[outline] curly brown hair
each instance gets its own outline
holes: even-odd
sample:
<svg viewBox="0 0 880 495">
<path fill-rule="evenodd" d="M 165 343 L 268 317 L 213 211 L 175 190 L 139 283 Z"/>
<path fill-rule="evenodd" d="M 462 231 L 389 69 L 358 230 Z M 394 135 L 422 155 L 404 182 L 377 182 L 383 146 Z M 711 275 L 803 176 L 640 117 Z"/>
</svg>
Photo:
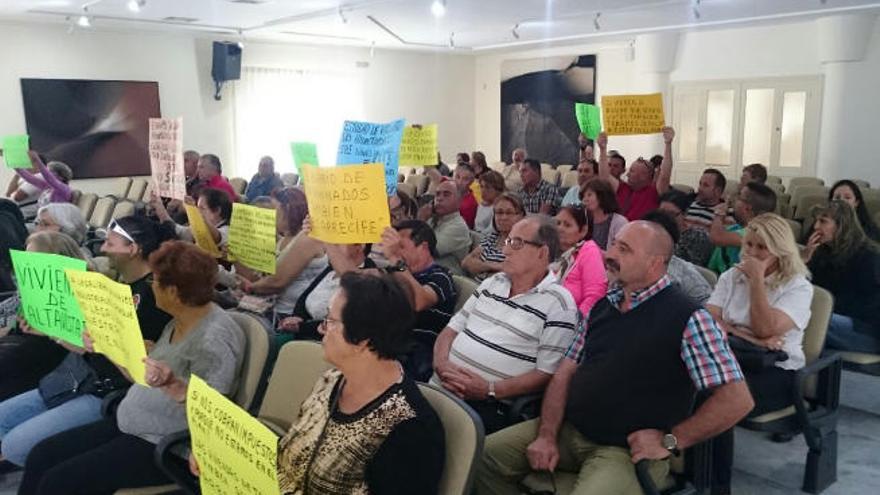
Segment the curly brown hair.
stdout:
<svg viewBox="0 0 880 495">
<path fill-rule="evenodd" d="M 211 256 L 195 245 L 187 242 L 179 241 L 167 241 L 149 256 L 149 263 L 155 280 L 161 288 L 176 287 L 178 299 L 186 306 L 201 306 L 211 302 L 217 280 L 217 264 Z"/>
<path fill-rule="evenodd" d="M 308 206 L 305 194 L 302 190 L 296 187 L 287 186 L 273 191 L 272 196 L 279 204 L 284 214 L 288 230 L 289 235 L 296 235 L 301 230 L 304 219 L 309 213 Z"/>
</svg>

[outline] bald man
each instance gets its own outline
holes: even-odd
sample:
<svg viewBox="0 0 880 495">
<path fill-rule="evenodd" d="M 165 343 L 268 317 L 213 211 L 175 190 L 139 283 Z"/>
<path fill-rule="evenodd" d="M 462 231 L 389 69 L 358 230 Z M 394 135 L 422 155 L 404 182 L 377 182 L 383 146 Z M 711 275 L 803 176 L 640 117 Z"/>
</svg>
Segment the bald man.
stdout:
<svg viewBox="0 0 880 495">
<path fill-rule="evenodd" d="M 420 215 L 434 231 L 437 240 L 436 249 L 438 255 L 436 259 L 437 263 L 447 268 L 454 274 L 463 274 L 460 262 L 469 251 L 471 242 L 469 228 L 460 213 L 461 194 L 454 181 L 443 181 L 437 186 L 431 208 L 427 210 L 420 211 Z"/>
<path fill-rule="evenodd" d="M 623 227 L 606 253 L 609 293 L 595 304 L 582 324 L 586 327 L 572 344 L 545 392 L 540 418 L 512 426 L 487 437 L 477 479 L 477 494 L 517 493 L 518 482 L 531 471 L 567 471 L 579 476 L 573 494 L 642 494 L 633 464 L 645 459 L 654 482 L 659 483 L 668 471 L 668 456 L 710 438 L 732 427 L 752 409 L 754 403 L 723 333 L 710 314 L 672 284 L 665 270 L 673 251 L 673 240 L 661 226 L 639 220 Z M 697 391 L 711 390 L 711 396 L 695 411 L 690 411 Z"/>
</svg>

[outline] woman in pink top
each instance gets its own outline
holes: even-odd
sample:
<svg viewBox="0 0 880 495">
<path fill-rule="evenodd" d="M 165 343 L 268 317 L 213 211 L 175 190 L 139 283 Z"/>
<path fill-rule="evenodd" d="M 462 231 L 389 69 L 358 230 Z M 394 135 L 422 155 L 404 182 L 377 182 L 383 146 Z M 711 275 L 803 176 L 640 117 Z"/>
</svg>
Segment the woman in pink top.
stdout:
<svg viewBox="0 0 880 495">
<path fill-rule="evenodd" d="M 586 315 L 596 301 L 605 296 L 607 289 L 607 281 L 602 252 L 596 243 L 588 239 L 590 232 L 589 220 L 583 208 L 572 206 L 567 206 L 560 209 L 556 217 L 561 248 L 563 252 L 558 263 L 557 275 L 559 280 L 571 293 L 581 313 Z"/>
<path fill-rule="evenodd" d="M 72 177 L 72 172 L 69 166 L 61 162 L 50 162 L 49 166 L 45 165 L 36 152 L 30 151 L 29 156 L 33 165 L 39 169 L 42 177 L 38 177 L 26 169 L 17 169 L 18 174 L 23 180 L 40 189 L 43 190 L 38 201 L 40 207 L 50 203 L 66 203 L 71 201 L 72 197 L 72 191 L 68 184 Z"/>
</svg>

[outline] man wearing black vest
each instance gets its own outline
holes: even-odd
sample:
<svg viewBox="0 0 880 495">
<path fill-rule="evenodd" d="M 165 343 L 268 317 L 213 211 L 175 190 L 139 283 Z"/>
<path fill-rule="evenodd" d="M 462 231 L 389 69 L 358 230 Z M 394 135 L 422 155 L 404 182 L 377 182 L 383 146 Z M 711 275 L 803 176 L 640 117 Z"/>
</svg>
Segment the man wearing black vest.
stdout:
<svg viewBox="0 0 880 495">
<path fill-rule="evenodd" d="M 684 449 L 729 429 L 748 413 L 754 405 L 742 374 L 723 333 L 710 314 L 672 285 L 665 271 L 673 249 L 671 237 L 659 225 L 637 220 L 623 227 L 605 256 L 610 286 L 607 296 L 596 303 L 585 319 L 586 331 L 572 344 L 545 392 L 540 418 L 513 426 L 488 437 L 477 477 L 477 494 L 518 494 L 518 482 L 531 471 L 568 471 L 579 475 L 572 495 L 642 494 L 633 464 L 643 459 L 650 460 L 650 474 L 659 483 L 668 471 L 668 457 L 679 449 Z M 691 410 L 697 390 L 711 390 L 711 396 L 691 415 Z"/>
</svg>

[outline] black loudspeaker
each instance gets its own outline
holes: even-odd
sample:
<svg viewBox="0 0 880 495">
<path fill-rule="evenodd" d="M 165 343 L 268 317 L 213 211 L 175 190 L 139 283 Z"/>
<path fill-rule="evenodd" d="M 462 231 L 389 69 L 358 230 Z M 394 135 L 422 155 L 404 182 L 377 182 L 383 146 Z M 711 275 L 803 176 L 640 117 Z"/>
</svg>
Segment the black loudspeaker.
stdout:
<svg viewBox="0 0 880 495">
<path fill-rule="evenodd" d="M 236 43 L 215 41 L 213 44 L 213 53 L 212 76 L 215 82 L 223 82 L 231 80 L 236 80 L 240 79 L 242 47 Z"/>
</svg>

